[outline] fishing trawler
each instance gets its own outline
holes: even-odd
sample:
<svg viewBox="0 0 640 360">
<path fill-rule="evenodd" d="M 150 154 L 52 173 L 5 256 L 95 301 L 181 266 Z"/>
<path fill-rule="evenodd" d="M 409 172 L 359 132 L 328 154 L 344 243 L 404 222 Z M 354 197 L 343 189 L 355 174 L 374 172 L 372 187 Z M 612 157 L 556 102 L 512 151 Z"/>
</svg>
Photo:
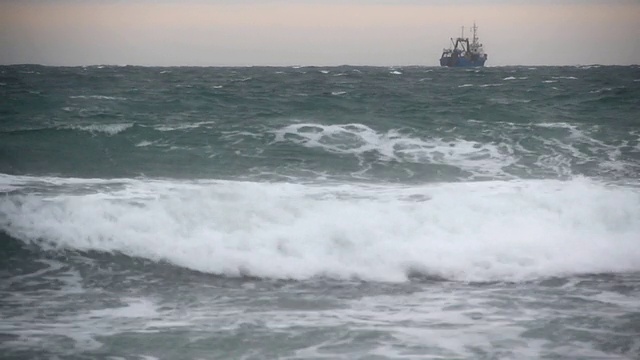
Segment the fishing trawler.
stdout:
<svg viewBox="0 0 640 360">
<path fill-rule="evenodd" d="M 440 60 L 440 65 L 450 67 L 483 67 L 488 56 L 484 52 L 482 44 L 478 42 L 477 31 L 477 27 L 474 21 L 473 29 L 473 36 L 471 44 L 468 38 L 464 38 L 464 27 L 462 27 L 462 36 L 457 38 L 455 41 L 451 38 L 453 48 L 444 49 Z"/>
</svg>

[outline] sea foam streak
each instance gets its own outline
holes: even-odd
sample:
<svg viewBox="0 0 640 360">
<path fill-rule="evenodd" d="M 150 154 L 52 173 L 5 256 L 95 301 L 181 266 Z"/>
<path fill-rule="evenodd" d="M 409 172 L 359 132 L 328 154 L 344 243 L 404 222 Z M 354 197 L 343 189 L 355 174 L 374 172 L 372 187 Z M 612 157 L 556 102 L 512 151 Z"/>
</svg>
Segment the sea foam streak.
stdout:
<svg viewBox="0 0 640 360">
<path fill-rule="evenodd" d="M 316 185 L 222 181 L 194 182 L 117 180 L 127 186 L 109 190 L 102 187 L 93 194 L 23 195 L 5 195 L 0 200 L 0 230 L 26 242 L 36 242 L 44 247 L 115 252 L 171 263 L 200 271 L 231 276 L 248 275 L 269 278 L 306 279 L 319 276 L 385 281 L 405 281 L 413 273 L 464 281 L 519 280 L 584 273 L 640 271 L 640 194 L 637 189 L 609 186 L 585 179 L 568 180 L 502 181 L 439 184 L 422 186 Z M 11 186 L 16 187 L 27 180 L 21 177 Z"/>
<path fill-rule="evenodd" d="M 99 124 L 81 125 L 77 125 L 69 126 L 68 128 L 79 130 L 86 131 L 93 133 L 105 133 L 112 136 L 127 130 L 128 129 L 133 127 L 133 123 L 120 123 L 118 124 Z"/>
</svg>

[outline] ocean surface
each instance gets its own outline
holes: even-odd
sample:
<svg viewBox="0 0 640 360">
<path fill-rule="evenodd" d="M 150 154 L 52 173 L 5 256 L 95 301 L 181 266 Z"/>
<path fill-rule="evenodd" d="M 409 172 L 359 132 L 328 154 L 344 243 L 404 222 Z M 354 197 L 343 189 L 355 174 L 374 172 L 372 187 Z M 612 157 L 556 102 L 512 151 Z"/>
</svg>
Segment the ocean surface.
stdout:
<svg viewBox="0 0 640 360">
<path fill-rule="evenodd" d="M 93 67 L 0 66 L 0 354 L 3 359 L 640 359 L 640 66 L 508 67 L 465 69 L 418 67 L 253 67 L 242 68 L 95 66 Z"/>
</svg>

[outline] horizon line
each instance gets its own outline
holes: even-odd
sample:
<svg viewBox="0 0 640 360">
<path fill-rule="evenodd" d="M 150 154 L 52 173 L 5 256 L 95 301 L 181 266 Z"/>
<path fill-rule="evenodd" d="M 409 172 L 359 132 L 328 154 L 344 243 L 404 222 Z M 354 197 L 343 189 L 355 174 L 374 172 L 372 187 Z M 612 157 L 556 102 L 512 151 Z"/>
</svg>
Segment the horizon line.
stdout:
<svg viewBox="0 0 640 360">
<path fill-rule="evenodd" d="M 245 68 L 256 67 L 291 68 L 322 67 L 386 67 L 390 68 L 403 67 L 414 67 L 447 68 L 447 66 L 419 64 L 374 65 L 370 64 L 351 64 L 329 65 L 314 64 L 306 65 L 301 64 L 279 65 L 263 65 L 259 64 L 245 65 L 170 65 L 127 64 L 110 64 L 106 63 L 94 64 L 55 65 L 38 63 L 9 63 L 7 64 L 0 64 L 0 66 L 30 66 L 53 67 L 96 67 L 100 66 L 113 67 L 190 67 L 200 67 L 205 68 L 210 67 L 229 68 L 227 67 Z M 475 67 L 463 67 L 466 68 L 489 68 L 512 67 L 567 67 L 590 66 L 640 66 L 640 63 L 628 64 L 613 64 L 587 63 L 579 64 L 557 64 L 553 65 L 529 64 L 517 64 L 495 65 L 490 65 Z"/>
</svg>

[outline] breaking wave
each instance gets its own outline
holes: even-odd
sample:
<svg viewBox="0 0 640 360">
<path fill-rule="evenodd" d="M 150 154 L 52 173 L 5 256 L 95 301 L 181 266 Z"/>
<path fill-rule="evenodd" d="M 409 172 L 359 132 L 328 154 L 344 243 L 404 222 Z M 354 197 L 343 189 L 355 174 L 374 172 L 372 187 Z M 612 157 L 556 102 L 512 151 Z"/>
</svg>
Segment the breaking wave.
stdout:
<svg viewBox="0 0 640 360">
<path fill-rule="evenodd" d="M 173 181 L 50 179 L 44 183 L 38 178 L 4 176 L 2 181 L 5 194 L 0 201 L 0 230 L 24 242 L 37 244 L 43 248 L 116 253 L 170 263 L 198 271 L 229 276 L 250 276 L 281 279 L 306 279 L 318 277 L 380 281 L 405 281 L 415 273 L 463 281 L 516 281 L 584 273 L 640 271 L 640 192 L 636 189 L 608 185 L 582 178 L 567 181 L 549 180 L 500 181 L 436 184 L 417 186 L 345 184 L 327 185 L 225 181 L 177 182 Z M 45 191 L 21 194 L 19 189 L 29 185 L 42 187 L 57 186 L 54 196 Z"/>
</svg>

